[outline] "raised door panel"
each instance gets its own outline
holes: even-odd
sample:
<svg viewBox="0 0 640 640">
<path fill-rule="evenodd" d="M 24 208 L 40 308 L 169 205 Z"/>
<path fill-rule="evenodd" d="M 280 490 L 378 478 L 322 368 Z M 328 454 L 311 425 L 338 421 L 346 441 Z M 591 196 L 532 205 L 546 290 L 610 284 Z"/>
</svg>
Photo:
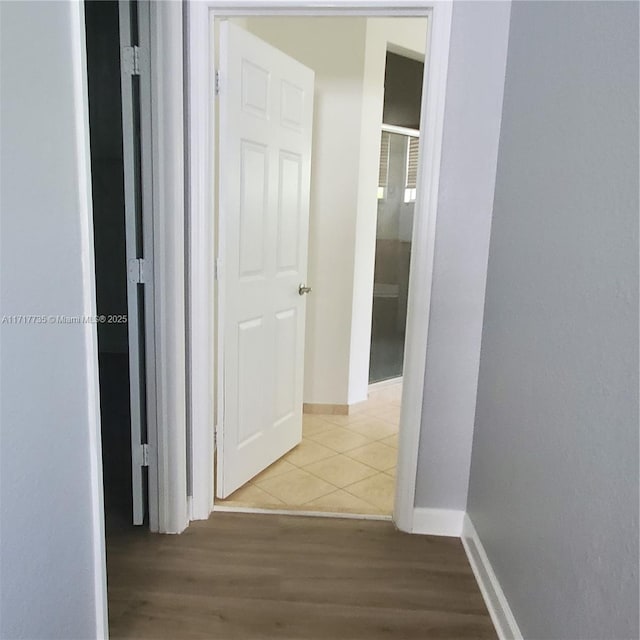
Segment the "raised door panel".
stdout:
<svg viewBox="0 0 640 640">
<path fill-rule="evenodd" d="M 294 415 L 296 411 L 296 377 L 298 333 L 298 325 L 297 310 L 293 308 L 275 314 L 275 353 L 274 357 L 275 391 L 275 425 L 279 425 Z"/>
<path fill-rule="evenodd" d="M 241 144 L 240 157 L 240 204 L 237 222 L 239 226 L 239 275 L 241 279 L 251 277 L 264 276 L 266 254 L 265 241 L 267 236 L 268 214 L 268 151 L 266 146 L 243 140 Z"/>
<path fill-rule="evenodd" d="M 300 155 L 286 151 L 280 151 L 279 165 L 278 198 L 277 261 L 277 272 L 298 271 L 299 267 L 300 250 L 301 204 L 301 160 Z"/>
</svg>

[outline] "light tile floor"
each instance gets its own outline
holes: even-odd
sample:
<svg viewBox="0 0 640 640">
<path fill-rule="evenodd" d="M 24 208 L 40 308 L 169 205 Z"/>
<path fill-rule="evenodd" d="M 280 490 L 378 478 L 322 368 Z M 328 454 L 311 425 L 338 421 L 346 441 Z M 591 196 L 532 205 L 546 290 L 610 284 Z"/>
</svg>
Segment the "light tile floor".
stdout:
<svg viewBox="0 0 640 640">
<path fill-rule="evenodd" d="M 300 510 L 382 515 L 390 515 L 393 509 L 398 431 L 402 384 L 398 382 L 378 387 L 371 391 L 366 402 L 353 406 L 349 416 L 304 414 L 303 419 L 303 440 L 299 445 L 226 499 L 217 501 L 218 505 L 274 509 Z"/>
</svg>

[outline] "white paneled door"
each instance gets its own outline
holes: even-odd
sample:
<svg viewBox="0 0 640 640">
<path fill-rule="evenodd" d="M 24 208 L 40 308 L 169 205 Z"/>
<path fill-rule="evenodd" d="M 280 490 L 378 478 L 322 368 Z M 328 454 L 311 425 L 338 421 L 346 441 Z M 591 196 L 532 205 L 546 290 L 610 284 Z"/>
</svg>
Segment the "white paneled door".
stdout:
<svg viewBox="0 0 640 640">
<path fill-rule="evenodd" d="M 221 287 L 219 291 L 223 368 L 223 428 L 219 430 L 216 495 L 223 499 L 301 442 L 308 229 L 314 74 L 310 69 L 230 22 L 224 21 L 220 33 L 219 112 L 220 116 L 219 167 Z"/>
</svg>

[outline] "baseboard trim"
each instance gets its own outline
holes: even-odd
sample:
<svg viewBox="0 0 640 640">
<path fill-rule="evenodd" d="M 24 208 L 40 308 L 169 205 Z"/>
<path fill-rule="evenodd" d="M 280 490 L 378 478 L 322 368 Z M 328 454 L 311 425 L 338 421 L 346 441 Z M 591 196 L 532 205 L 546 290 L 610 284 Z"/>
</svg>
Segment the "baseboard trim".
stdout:
<svg viewBox="0 0 640 640">
<path fill-rule="evenodd" d="M 504 592 L 498 580 L 470 517 L 466 513 L 463 519 L 462 542 L 469 561 L 495 628 L 498 636 L 499 640 L 524 640 Z"/>
<path fill-rule="evenodd" d="M 462 535 L 464 511 L 456 510 L 425 508 L 414 508 L 412 533 L 418 534 L 454 537 L 459 537 Z"/>
<path fill-rule="evenodd" d="M 313 415 L 349 415 L 349 405 L 345 404 L 331 404 L 309 403 L 303 403 L 303 413 Z"/>
<path fill-rule="evenodd" d="M 359 514 L 340 512 L 329 512 L 309 511 L 289 509 L 273 509 L 220 505 L 214 505 L 214 512 L 246 513 L 251 514 L 277 515 L 310 517 L 331 518 L 360 520 L 387 521 L 391 522 L 393 518 L 389 515 L 373 514 Z"/>
<path fill-rule="evenodd" d="M 385 387 L 402 383 L 403 379 L 402 375 L 395 378 L 387 379 L 373 383 L 369 384 L 368 389 L 369 392 L 378 390 Z"/>
</svg>

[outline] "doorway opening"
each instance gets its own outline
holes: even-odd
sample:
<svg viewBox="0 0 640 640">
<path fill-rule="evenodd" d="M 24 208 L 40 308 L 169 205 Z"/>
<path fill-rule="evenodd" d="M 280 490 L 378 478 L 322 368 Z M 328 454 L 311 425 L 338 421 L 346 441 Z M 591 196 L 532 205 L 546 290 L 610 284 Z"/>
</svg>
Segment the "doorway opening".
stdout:
<svg viewBox="0 0 640 640">
<path fill-rule="evenodd" d="M 411 240 L 416 193 L 422 83 L 428 18 L 336 17 L 253 17 L 226 19 L 220 27 L 219 94 L 218 259 L 223 278 L 218 288 L 218 316 L 223 327 L 218 345 L 224 380 L 217 400 L 225 407 L 217 439 L 216 509 L 355 515 L 359 517 L 390 518 L 393 510 L 402 391 L 402 374 Z M 245 299 L 254 301 L 286 277 L 291 278 L 281 302 L 264 311 L 280 293 L 267 294 L 263 306 L 244 311 Z M 282 132 L 272 130 L 262 139 L 255 126 L 277 120 Z M 280 438 L 280 450 L 256 462 Z M 294 178 L 290 199 L 286 188 L 287 170 Z"/>
<path fill-rule="evenodd" d="M 403 364 L 413 223 L 416 203 L 420 119 L 424 62 L 388 51 L 386 59 L 384 101 L 378 188 L 378 203 L 369 380 L 370 384 L 394 380 L 401 382 Z"/>
<path fill-rule="evenodd" d="M 153 333 L 150 290 L 145 281 L 145 266 L 150 261 L 148 216 L 144 211 L 147 199 L 143 182 L 143 129 L 145 116 L 141 107 L 145 93 L 141 81 L 141 65 L 136 63 L 141 34 L 148 23 L 148 3 L 124 0 L 109 0 L 98 2 L 87 0 L 85 4 L 86 39 L 96 284 L 99 379 L 105 520 L 108 533 L 133 525 L 151 525 L 152 507 L 148 499 L 150 484 L 148 449 L 150 393 L 147 383 L 152 366 L 153 351 L 148 349 Z"/>
</svg>

